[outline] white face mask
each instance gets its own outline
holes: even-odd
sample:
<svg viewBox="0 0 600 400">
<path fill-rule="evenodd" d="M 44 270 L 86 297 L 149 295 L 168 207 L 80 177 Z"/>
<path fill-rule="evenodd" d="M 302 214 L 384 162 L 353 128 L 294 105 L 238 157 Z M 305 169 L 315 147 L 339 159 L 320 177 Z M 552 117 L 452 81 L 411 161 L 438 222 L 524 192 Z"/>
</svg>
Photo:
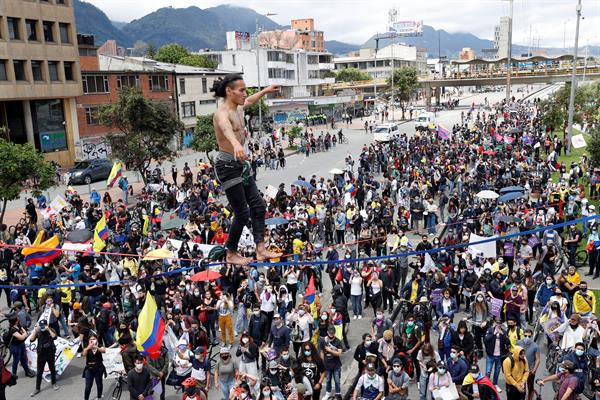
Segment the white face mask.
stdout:
<svg viewBox="0 0 600 400">
<path fill-rule="evenodd" d="M 241 340 L 243 344 L 247 344 L 249 341 L 249 339 L 245 337 L 241 339 Z"/>
<path fill-rule="evenodd" d="M 397 374 L 399 374 L 401 370 L 401 368 L 399 367 L 393 367 L 393 371 Z"/>
<path fill-rule="evenodd" d="M 143 368 L 143 364 L 137 364 L 136 362 L 135 367 L 135 368 L 137 371 L 141 371 Z"/>
<path fill-rule="evenodd" d="M 300 316 L 304 316 L 305 315 L 305 311 L 303 310 L 299 310 L 298 313 Z"/>
</svg>

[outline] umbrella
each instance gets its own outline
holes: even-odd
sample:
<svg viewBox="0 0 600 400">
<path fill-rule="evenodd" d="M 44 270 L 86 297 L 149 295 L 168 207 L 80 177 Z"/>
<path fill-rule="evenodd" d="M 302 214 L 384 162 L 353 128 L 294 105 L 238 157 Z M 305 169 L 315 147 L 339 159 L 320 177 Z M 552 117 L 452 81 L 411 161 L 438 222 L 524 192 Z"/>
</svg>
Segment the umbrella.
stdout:
<svg viewBox="0 0 600 400">
<path fill-rule="evenodd" d="M 91 230 L 85 229 L 79 229 L 68 233 L 65 238 L 65 240 L 70 242 L 77 243 L 83 243 L 88 241 L 92 239 L 93 237 L 93 233 Z"/>
<path fill-rule="evenodd" d="M 292 184 L 298 186 L 304 187 L 310 189 L 308 190 L 313 190 L 314 188 L 310 183 L 302 180 L 297 180 L 292 183 Z"/>
<path fill-rule="evenodd" d="M 483 199 L 495 199 L 499 197 L 499 194 L 491 190 L 482 190 L 476 194 L 476 197 Z"/>
<path fill-rule="evenodd" d="M 500 189 L 500 193 L 504 194 L 512 192 L 524 192 L 525 190 L 523 187 L 519 186 L 511 186 L 507 187 Z"/>
<path fill-rule="evenodd" d="M 495 151 L 493 150 L 487 150 L 482 153 L 485 155 L 495 155 Z"/>
<path fill-rule="evenodd" d="M 161 249 L 156 249 L 149 252 L 144 256 L 143 261 L 152 260 L 165 259 L 174 257 L 174 253 L 166 249 L 160 248 Z"/>
<path fill-rule="evenodd" d="M 275 218 L 270 218 L 265 220 L 265 225 L 284 225 L 289 223 L 289 222 L 286 218 L 280 217 L 273 217 Z"/>
<path fill-rule="evenodd" d="M 221 276 L 220 272 L 210 270 L 207 270 L 196 273 L 191 278 L 192 281 L 196 282 L 213 281 L 220 278 Z"/>
<path fill-rule="evenodd" d="M 341 174 L 345 173 L 340 169 L 338 168 L 334 168 L 330 170 L 329 173 L 335 175 Z"/>
<path fill-rule="evenodd" d="M 499 217 L 499 221 L 507 223 L 516 223 L 521 222 L 521 219 L 517 217 L 513 216 L 504 215 Z"/>
<path fill-rule="evenodd" d="M 520 192 L 511 192 L 504 194 L 497 199 L 498 202 L 506 202 L 514 200 L 520 198 L 524 196 L 524 193 Z"/>
</svg>

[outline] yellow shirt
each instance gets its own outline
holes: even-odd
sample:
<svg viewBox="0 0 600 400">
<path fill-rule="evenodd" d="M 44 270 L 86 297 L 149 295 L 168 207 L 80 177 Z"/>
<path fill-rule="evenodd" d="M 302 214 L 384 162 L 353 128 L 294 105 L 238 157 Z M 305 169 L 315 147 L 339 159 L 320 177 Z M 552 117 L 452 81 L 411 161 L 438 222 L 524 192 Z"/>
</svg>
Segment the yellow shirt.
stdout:
<svg viewBox="0 0 600 400">
<path fill-rule="evenodd" d="M 573 307 L 575 312 L 581 314 L 585 314 L 590 313 L 595 314 L 595 302 L 596 304 L 595 294 L 591 291 L 588 290 L 584 295 L 581 291 L 577 291 L 574 295 L 573 300 Z"/>
<path fill-rule="evenodd" d="M 567 274 L 567 281 L 570 283 L 578 285 L 581 283 L 581 278 L 578 272 L 575 272 L 573 275 Z"/>
<path fill-rule="evenodd" d="M 296 237 L 293 241 L 292 245 L 293 247 L 293 254 L 300 254 L 304 248 L 305 247 L 305 243 L 301 240 L 297 238 Z"/>
<path fill-rule="evenodd" d="M 66 304 L 67 304 L 71 303 L 72 299 L 72 295 L 73 287 L 62 287 L 58 290 L 64 294 L 61 298 L 61 303 Z M 73 282 L 69 280 L 60 283 L 63 284 L 72 284 Z"/>
<path fill-rule="evenodd" d="M 518 326 L 514 331 L 509 329 L 507 333 L 508 339 L 509 337 L 510 347 L 511 352 L 513 348 L 515 345 L 516 347 L 517 342 L 520 338 L 518 337 L 519 331 L 520 328 Z"/>
<path fill-rule="evenodd" d="M 411 286 L 411 290 L 410 299 L 411 303 L 413 303 L 415 302 L 417 297 L 419 284 L 417 281 L 413 281 Z"/>
</svg>

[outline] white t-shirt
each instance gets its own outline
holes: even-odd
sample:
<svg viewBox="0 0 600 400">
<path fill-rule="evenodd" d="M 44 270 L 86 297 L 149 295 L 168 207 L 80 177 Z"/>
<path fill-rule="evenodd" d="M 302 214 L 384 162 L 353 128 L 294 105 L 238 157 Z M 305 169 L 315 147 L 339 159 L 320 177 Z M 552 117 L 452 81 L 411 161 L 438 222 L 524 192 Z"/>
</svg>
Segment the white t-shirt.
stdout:
<svg viewBox="0 0 600 400">
<path fill-rule="evenodd" d="M 353 295 L 357 296 L 358 295 L 362 295 L 363 289 L 362 283 L 363 281 L 361 277 L 360 276 L 356 276 L 352 278 L 350 282 L 351 286 L 350 290 L 350 294 Z"/>
</svg>

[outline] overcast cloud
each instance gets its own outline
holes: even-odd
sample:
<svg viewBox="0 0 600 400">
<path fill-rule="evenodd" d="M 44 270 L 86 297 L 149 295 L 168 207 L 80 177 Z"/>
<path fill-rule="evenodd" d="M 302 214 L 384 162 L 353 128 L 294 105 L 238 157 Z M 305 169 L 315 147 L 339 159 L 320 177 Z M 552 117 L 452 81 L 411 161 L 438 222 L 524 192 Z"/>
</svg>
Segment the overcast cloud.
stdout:
<svg viewBox="0 0 600 400">
<path fill-rule="evenodd" d="M 289 24 L 290 19 L 311 17 L 315 19 L 317 29 L 323 30 L 327 40 L 338 40 L 351 43 L 361 44 L 374 34 L 384 32 L 389 10 L 392 6 L 398 9 L 398 20 L 420 19 L 427 25 L 450 32 L 470 32 L 482 38 L 493 39 L 493 29 L 500 17 L 509 14 L 509 2 L 505 0 L 432 0 L 426 1 L 398 0 L 394 1 L 374 0 L 237 0 L 234 5 L 252 8 L 260 13 L 278 13 L 272 19 L 281 24 Z M 528 45 L 531 37 L 543 47 L 562 47 L 565 36 L 567 47 L 573 46 L 575 31 L 575 12 L 576 0 L 514 0 L 513 43 Z M 129 21 L 141 17 L 159 8 L 170 6 L 177 8 L 193 6 L 204 8 L 227 3 L 227 1 L 209 0 L 85 0 L 102 9 L 113 21 Z M 580 33 L 580 46 L 600 44 L 600 0 L 584 0 Z"/>
</svg>

